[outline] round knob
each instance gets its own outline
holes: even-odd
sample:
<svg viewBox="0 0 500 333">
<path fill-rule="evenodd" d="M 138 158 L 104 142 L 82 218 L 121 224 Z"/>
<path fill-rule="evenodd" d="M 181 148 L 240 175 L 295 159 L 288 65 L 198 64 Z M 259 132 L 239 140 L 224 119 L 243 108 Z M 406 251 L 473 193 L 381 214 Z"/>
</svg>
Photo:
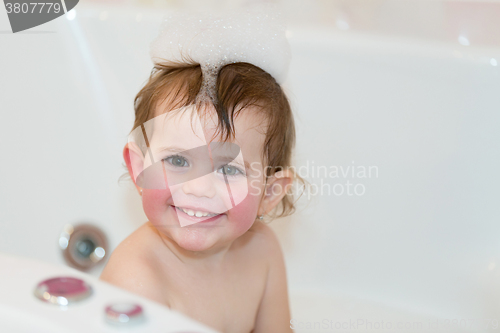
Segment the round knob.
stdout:
<svg viewBox="0 0 500 333">
<path fill-rule="evenodd" d="M 106 307 L 105 310 L 106 322 L 117 325 L 127 325 L 139 323 L 144 320 L 143 310 L 141 306 L 137 304 L 131 303 L 116 303 L 118 304 L 113 304 Z"/>
<path fill-rule="evenodd" d="M 45 302 L 63 306 L 88 298 L 92 293 L 92 288 L 84 281 L 80 279 L 71 277 L 57 277 L 48 279 L 41 282 L 35 287 L 34 293 L 37 298 Z"/>
<path fill-rule="evenodd" d="M 106 255 L 107 251 L 107 239 L 103 231 L 93 225 L 87 224 L 82 224 L 74 226 L 69 224 L 64 227 L 64 229 L 59 239 L 59 245 L 63 252 L 64 257 L 67 263 L 72 266 L 81 270 L 87 270 L 93 267 L 102 261 Z"/>
</svg>

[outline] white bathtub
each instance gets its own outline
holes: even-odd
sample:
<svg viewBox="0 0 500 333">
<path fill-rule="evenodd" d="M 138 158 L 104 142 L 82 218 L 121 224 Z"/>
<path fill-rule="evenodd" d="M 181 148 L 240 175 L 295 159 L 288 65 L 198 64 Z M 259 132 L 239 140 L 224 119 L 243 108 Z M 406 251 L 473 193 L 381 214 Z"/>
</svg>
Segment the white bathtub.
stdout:
<svg viewBox="0 0 500 333">
<path fill-rule="evenodd" d="M 498 11 L 500 3 L 483 4 L 486 9 L 468 2 L 365 1 L 346 4 L 316 1 L 303 12 L 290 5 L 289 16 L 295 19 L 288 32 L 293 53 L 289 78 L 285 85 L 297 116 L 298 136 L 296 166 L 308 166 L 308 182 L 323 186 L 323 194 L 301 199 L 297 214 L 272 224 L 282 243 L 287 263 L 293 322 L 297 332 L 361 331 L 394 332 L 493 332 L 492 320 L 500 320 L 500 231 L 498 201 L 500 153 L 500 42 L 484 28 L 483 15 Z M 56 241 L 65 223 L 91 222 L 105 229 L 113 247 L 145 221 L 137 194 L 127 182 L 117 183 L 124 171 L 120 153 L 133 122 L 132 100 L 149 74 L 148 44 L 156 34 L 161 15 L 145 7 L 125 8 L 88 2 L 77 5 L 75 19 L 61 18 L 21 34 L 0 34 L 0 107 L 2 111 L 0 213 L 0 250 L 60 264 L 64 263 Z M 5 13 L 0 10 L 0 31 L 10 30 Z M 367 169 L 366 179 L 356 172 Z M 460 22 L 467 22 L 465 32 L 460 29 Z M 99 267 L 90 273 L 99 276 Z"/>
</svg>

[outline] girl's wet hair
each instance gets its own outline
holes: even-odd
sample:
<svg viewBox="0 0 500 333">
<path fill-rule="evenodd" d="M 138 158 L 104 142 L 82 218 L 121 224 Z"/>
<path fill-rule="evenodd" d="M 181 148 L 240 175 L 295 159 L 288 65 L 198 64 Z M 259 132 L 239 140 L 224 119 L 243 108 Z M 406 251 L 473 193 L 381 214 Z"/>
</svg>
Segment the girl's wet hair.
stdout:
<svg viewBox="0 0 500 333">
<path fill-rule="evenodd" d="M 295 144 L 295 129 L 293 115 L 287 98 L 281 87 L 272 76 L 258 67 L 248 63 L 241 62 L 224 65 L 218 74 L 215 90 L 216 101 L 197 98 L 202 84 L 202 71 L 200 65 L 195 63 L 186 62 L 184 63 L 163 63 L 155 65 L 145 86 L 139 91 L 134 100 L 135 118 L 133 129 L 156 116 L 155 111 L 156 107 L 164 102 L 167 107 L 165 111 L 177 109 L 186 106 L 196 104 L 198 110 L 202 110 L 209 106 L 213 107 L 218 117 L 217 135 L 220 135 L 223 141 L 234 140 L 234 120 L 237 115 L 251 105 L 263 116 L 265 133 L 265 139 L 262 156 L 266 178 L 281 170 L 291 167 L 292 151 Z M 272 217 L 282 217 L 292 214 L 295 210 L 295 201 L 293 195 L 289 190 L 274 213 Z M 296 181 L 304 182 L 301 177 L 295 174 Z"/>
</svg>

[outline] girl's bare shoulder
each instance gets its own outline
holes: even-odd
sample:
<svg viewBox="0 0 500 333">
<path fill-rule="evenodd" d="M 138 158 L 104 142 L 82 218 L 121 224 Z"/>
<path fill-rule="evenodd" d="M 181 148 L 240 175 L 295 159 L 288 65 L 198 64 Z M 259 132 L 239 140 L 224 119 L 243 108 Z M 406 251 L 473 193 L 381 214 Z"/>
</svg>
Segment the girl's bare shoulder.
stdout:
<svg viewBox="0 0 500 333">
<path fill-rule="evenodd" d="M 108 263 L 112 261 L 116 261 L 119 259 L 125 259 L 130 262 L 134 260 L 137 260 L 141 262 L 147 261 L 149 250 L 155 242 L 156 238 L 151 226 L 150 222 L 146 222 L 127 237 L 117 246 L 111 255 Z"/>
<path fill-rule="evenodd" d="M 154 244 L 154 236 L 147 223 L 145 223 L 120 243 L 112 253 L 100 277 L 100 279 L 119 287 L 146 297 L 154 298 L 155 293 L 157 296 L 157 274 L 155 274 L 154 267 L 151 257 L 146 249 L 152 249 L 146 245 Z"/>
</svg>

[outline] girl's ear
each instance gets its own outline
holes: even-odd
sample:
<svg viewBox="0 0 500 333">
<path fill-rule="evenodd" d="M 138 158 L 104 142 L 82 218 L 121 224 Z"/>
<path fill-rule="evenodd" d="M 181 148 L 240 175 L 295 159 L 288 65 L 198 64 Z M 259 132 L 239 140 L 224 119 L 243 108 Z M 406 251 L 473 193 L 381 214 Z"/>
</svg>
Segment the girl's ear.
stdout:
<svg viewBox="0 0 500 333">
<path fill-rule="evenodd" d="M 136 183 L 137 178 L 143 170 L 144 164 L 144 158 L 142 153 L 138 146 L 134 142 L 130 142 L 125 145 L 123 152 L 123 157 L 125 161 L 129 174 L 136 187 L 139 192 L 142 191 Z"/>
<path fill-rule="evenodd" d="M 276 207 L 286 194 L 293 182 L 293 177 L 292 173 L 288 170 L 283 170 L 276 173 L 272 176 L 268 178 L 266 189 L 259 208 L 259 215 L 264 215 L 272 211 Z"/>
</svg>

